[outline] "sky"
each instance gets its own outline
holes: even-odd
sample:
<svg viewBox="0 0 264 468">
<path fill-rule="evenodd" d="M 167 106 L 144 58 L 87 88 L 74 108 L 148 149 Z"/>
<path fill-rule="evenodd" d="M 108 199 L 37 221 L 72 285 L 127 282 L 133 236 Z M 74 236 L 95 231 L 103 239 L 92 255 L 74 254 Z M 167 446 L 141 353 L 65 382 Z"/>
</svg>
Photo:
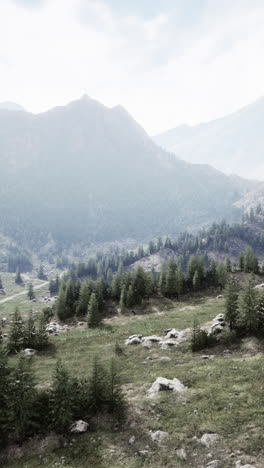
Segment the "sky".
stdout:
<svg viewBox="0 0 264 468">
<path fill-rule="evenodd" d="M 65 104 L 86 94 L 110 107 L 120 104 L 152 135 L 182 124 L 193 124 L 214 119 L 235 111 L 264 95 L 264 0 L 6 0 L 0 0 L 0 101 L 12 101 L 22 105 L 30 112 L 42 112 L 52 107 Z"/>
</svg>

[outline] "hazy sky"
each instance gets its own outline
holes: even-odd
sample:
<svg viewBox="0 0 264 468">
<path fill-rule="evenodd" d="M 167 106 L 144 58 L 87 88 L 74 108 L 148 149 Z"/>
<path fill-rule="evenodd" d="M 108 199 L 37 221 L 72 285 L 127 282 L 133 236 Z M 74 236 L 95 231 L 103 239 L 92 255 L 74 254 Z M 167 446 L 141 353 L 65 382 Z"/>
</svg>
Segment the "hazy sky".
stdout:
<svg viewBox="0 0 264 468">
<path fill-rule="evenodd" d="M 0 0 L 0 101 L 12 100 L 33 112 L 40 112 L 53 106 L 67 103 L 85 93 L 109 106 L 122 104 L 151 135 L 183 123 L 195 123 L 216 118 L 233 111 L 253 101 L 264 94 L 264 0 Z"/>
</svg>

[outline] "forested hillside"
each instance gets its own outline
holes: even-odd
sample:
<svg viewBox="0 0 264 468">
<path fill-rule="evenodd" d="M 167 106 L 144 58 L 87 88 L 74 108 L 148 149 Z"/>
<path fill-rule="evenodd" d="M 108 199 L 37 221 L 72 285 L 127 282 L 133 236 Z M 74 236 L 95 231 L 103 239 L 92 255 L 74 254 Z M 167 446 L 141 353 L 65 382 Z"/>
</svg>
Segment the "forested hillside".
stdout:
<svg viewBox="0 0 264 468">
<path fill-rule="evenodd" d="M 69 242 L 114 240 L 127 238 L 148 239 L 159 235 L 176 234 L 187 228 L 194 230 L 201 226 L 220 219 L 237 220 L 241 209 L 233 206 L 251 188 L 245 183 L 235 181 L 208 166 L 192 165 L 177 159 L 154 144 L 142 128 L 121 107 L 107 108 L 86 96 L 64 107 L 56 108 L 42 114 L 37 115 L 0 109 L 0 140 L 1 204 L 0 211 L 2 232 L 16 240 L 33 241 L 34 246 L 47 243 L 50 239 Z"/>
</svg>

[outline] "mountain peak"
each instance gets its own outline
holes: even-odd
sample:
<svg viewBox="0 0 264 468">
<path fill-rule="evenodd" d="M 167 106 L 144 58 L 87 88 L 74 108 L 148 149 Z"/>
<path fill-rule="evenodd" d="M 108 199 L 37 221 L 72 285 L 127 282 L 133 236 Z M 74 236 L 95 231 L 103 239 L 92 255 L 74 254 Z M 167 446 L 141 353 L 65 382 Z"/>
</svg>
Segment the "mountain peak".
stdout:
<svg viewBox="0 0 264 468">
<path fill-rule="evenodd" d="M 25 109 L 20 105 L 13 102 L 7 101 L 0 103 L 0 110 L 4 110 L 15 111 L 25 111 Z"/>
</svg>

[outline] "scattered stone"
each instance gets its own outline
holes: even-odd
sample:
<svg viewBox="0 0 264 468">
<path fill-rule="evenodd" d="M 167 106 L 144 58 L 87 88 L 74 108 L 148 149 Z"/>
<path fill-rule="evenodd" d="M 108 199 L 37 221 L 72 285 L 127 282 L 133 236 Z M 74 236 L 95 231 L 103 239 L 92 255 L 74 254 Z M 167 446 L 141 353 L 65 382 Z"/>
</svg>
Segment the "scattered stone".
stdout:
<svg viewBox="0 0 264 468">
<path fill-rule="evenodd" d="M 80 420 L 78 420 L 70 426 L 70 432 L 78 434 L 87 432 L 89 425 L 87 422 Z"/>
<path fill-rule="evenodd" d="M 177 338 L 179 334 L 179 331 L 174 328 L 169 329 L 165 330 L 165 335 L 166 339 Z"/>
<path fill-rule="evenodd" d="M 215 358 L 214 357 L 214 355 L 204 355 L 200 357 L 202 358 L 201 359 L 207 360 Z"/>
<path fill-rule="evenodd" d="M 50 334 L 57 334 L 63 331 L 64 331 L 64 327 L 63 327 L 56 322 L 50 322 L 46 327 L 46 332 L 48 332 Z"/>
<path fill-rule="evenodd" d="M 264 283 L 262 283 L 260 284 L 255 286 L 255 289 L 260 289 L 264 288 Z"/>
<path fill-rule="evenodd" d="M 36 354 L 36 350 L 28 348 L 27 348 L 23 350 L 22 349 L 21 354 L 25 357 L 31 357 L 35 355 Z"/>
<path fill-rule="evenodd" d="M 179 459 L 185 461 L 183 460 L 187 460 L 187 455 L 185 449 L 181 448 L 183 449 L 178 449 L 176 452 L 176 454 Z"/>
<path fill-rule="evenodd" d="M 219 295 L 218 294 L 217 299 L 224 299 L 224 296 L 223 295 Z"/>
<path fill-rule="evenodd" d="M 130 445 L 134 445 L 136 441 L 136 437 L 134 435 L 129 439 L 128 444 Z"/>
<path fill-rule="evenodd" d="M 158 430 L 159 431 L 149 431 L 149 435 L 150 435 L 152 441 L 158 444 L 160 444 L 166 440 L 169 436 L 170 435 L 166 432 Z"/>
<path fill-rule="evenodd" d="M 200 440 L 202 444 L 203 445 L 208 448 L 212 447 L 218 441 L 220 437 L 218 434 L 206 434 L 208 433 L 204 434 Z"/>
<path fill-rule="evenodd" d="M 160 361 L 171 361 L 171 358 L 170 358 L 166 356 L 163 356 L 158 359 Z"/>
<path fill-rule="evenodd" d="M 82 326 L 85 325 L 85 322 L 78 322 L 78 326 Z"/>
<path fill-rule="evenodd" d="M 246 464 L 244 465 L 240 460 L 236 462 L 235 467 L 236 468 L 254 468 L 256 467 L 250 464 Z"/>
<path fill-rule="evenodd" d="M 181 392 L 185 392 L 187 389 L 179 380 L 175 378 L 172 380 L 166 378 L 160 377 L 159 376 L 148 391 L 149 396 L 156 396 L 159 392 L 164 391 Z"/>
<path fill-rule="evenodd" d="M 147 450 L 140 450 L 136 453 L 141 457 L 147 457 L 149 455 L 149 451 Z"/>
<path fill-rule="evenodd" d="M 214 460 L 210 462 L 206 465 L 206 468 L 220 468 L 221 464 L 221 461 L 219 460 Z"/>
</svg>

